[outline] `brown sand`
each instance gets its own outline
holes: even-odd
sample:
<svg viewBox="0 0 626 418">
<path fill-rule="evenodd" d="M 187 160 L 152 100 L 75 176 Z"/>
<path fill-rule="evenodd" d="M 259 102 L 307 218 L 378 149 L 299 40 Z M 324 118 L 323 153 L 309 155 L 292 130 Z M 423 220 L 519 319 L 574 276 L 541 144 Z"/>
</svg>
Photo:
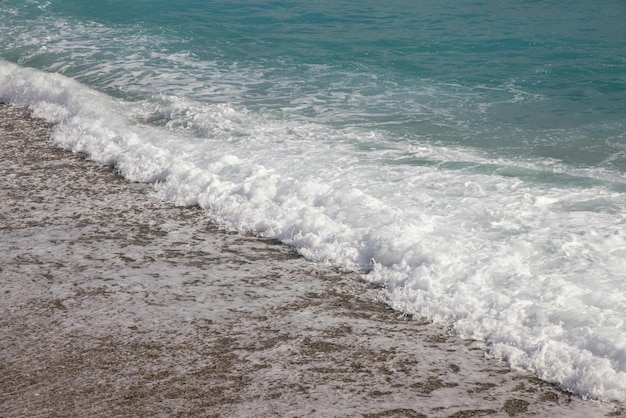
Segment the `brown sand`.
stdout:
<svg viewBox="0 0 626 418">
<path fill-rule="evenodd" d="M 70 416 L 321 416 L 411 417 L 536 416 L 598 417 L 624 415 L 619 405 L 582 400 L 528 374 L 511 370 L 486 357 L 484 345 L 450 336 L 442 326 L 404 317 L 377 301 L 378 290 L 359 281 L 358 275 L 338 272 L 324 266 L 313 265 L 278 243 L 216 229 L 199 209 L 175 207 L 152 196 L 148 185 L 128 183 L 112 170 L 51 146 L 47 141 L 50 127 L 19 109 L 0 104 L 0 404 L 0 417 Z"/>
</svg>

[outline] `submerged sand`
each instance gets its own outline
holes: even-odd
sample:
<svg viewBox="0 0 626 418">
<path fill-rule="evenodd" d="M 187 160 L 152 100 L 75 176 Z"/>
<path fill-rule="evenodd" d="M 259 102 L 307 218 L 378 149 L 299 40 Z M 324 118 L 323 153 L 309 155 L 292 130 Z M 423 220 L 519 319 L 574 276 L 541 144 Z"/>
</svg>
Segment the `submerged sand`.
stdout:
<svg viewBox="0 0 626 418">
<path fill-rule="evenodd" d="M 482 343 L 451 337 L 443 325 L 403 316 L 379 302 L 379 290 L 359 281 L 359 274 L 334 271 L 331 267 L 312 264 L 279 243 L 218 229 L 198 208 L 176 207 L 153 196 L 149 185 L 131 183 L 117 176 L 112 168 L 87 161 L 81 156 L 54 148 L 49 142 L 50 126 L 16 107 L 0 106 L 0 417 L 66 416 L 189 416 L 266 417 L 272 416 L 459 417 L 486 416 L 593 417 L 625 415 L 620 405 L 579 399 L 524 372 L 512 371 L 487 356 Z"/>
</svg>

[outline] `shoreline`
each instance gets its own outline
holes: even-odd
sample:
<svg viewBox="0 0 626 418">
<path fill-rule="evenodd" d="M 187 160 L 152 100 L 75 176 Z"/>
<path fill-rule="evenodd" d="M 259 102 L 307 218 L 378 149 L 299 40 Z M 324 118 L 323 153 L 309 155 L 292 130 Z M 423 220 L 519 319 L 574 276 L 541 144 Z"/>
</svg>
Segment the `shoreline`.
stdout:
<svg viewBox="0 0 626 418">
<path fill-rule="evenodd" d="M 0 335 L 0 416 L 144 415 L 155 416 L 353 416 L 383 417 L 558 416 L 578 417 L 626 416 L 621 405 L 580 399 L 525 372 L 513 371 L 485 355 L 484 344 L 449 336 L 443 326 L 407 318 L 378 301 L 378 290 L 358 280 L 358 274 L 344 273 L 306 261 L 284 245 L 245 234 L 221 231 L 197 208 L 177 207 L 153 196 L 149 185 L 132 183 L 117 176 L 113 170 L 48 144 L 50 124 L 31 118 L 26 110 L 0 104 L 0 199 L 0 280 L 3 290 Z"/>
</svg>

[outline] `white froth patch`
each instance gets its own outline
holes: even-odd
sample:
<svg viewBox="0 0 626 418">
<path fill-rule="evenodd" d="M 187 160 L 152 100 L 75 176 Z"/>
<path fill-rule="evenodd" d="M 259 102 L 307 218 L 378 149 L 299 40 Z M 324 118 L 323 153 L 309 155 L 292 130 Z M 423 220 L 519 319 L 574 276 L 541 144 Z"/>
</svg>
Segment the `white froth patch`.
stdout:
<svg viewBox="0 0 626 418">
<path fill-rule="evenodd" d="M 161 196 L 183 205 L 200 205 L 225 226 L 252 231 L 288 242 L 310 259 L 365 272 L 365 279 L 383 285 L 387 301 L 396 309 L 448 322 L 460 336 L 486 340 L 492 354 L 576 393 L 601 399 L 626 401 L 626 295 L 623 274 L 626 269 L 626 203 L 623 196 L 604 187 L 564 188 L 526 182 L 517 177 L 479 170 L 450 168 L 440 162 L 471 162 L 483 158 L 468 151 L 440 148 L 425 144 L 413 152 L 432 164 L 392 164 L 407 155 L 398 144 L 386 143 L 383 134 L 354 127 L 336 129 L 320 124 L 278 120 L 234 105 L 201 103 L 164 96 L 136 103 L 123 103 L 59 75 L 47 74 L 0 61 L 0 100 L 30 106 L 36 116 L 58 123 L 54 139 L 58 146 L 86 153 L 92 159 L 115 166 L 128 179 L 153 183 Z M 365 146 L 372 142 L 387 145 L 374 149 Z"/>
</svg>

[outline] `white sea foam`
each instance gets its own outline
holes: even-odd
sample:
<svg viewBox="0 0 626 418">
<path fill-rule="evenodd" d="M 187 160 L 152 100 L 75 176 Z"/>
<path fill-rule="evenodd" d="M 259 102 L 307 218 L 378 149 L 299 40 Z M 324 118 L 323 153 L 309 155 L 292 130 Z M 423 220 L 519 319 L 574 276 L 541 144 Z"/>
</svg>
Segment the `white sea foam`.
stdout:
<svg viewBox="0 0 626 418">
<path fill-rule="evenodd" d="M 31 107 L 35 115 L 58 123 L 53 140 L 61 147 L 87 153 L 92 159 L 115 165 L 121 174 L 135 181 L 153 182 L 158 194 L 179 204 L 203 206 L 221 224 L 281 239 L 311 259 L 365 272 L 364 279 L 383 285 L 385 298 L 395 309 L 449 323 L 458 335 L 488 341 L 492 354 L 584 396 L 626 401 L 626 232 L 626 198 L 611 188 L 611 183 L 622 181 L 617 173 L 608 173 L 606 177 L 550 160 L 496 161 L 476 151 L 417 143 L 405 144 L 386 138 L 382 132 L 355 126 L 338 127 L 295 119 L 282 119 L 235 104 L 201 102 L 165 94 L 133 102 L 118 100 L 92 90 L 62 75 L 45 73 L 0 61 L 0 100 Z M 583 187 L 529 181 L 526 175 L 514 173 L 521 168 L 534 173 L 589 177 L 596 183 Z"/>
</svg>

